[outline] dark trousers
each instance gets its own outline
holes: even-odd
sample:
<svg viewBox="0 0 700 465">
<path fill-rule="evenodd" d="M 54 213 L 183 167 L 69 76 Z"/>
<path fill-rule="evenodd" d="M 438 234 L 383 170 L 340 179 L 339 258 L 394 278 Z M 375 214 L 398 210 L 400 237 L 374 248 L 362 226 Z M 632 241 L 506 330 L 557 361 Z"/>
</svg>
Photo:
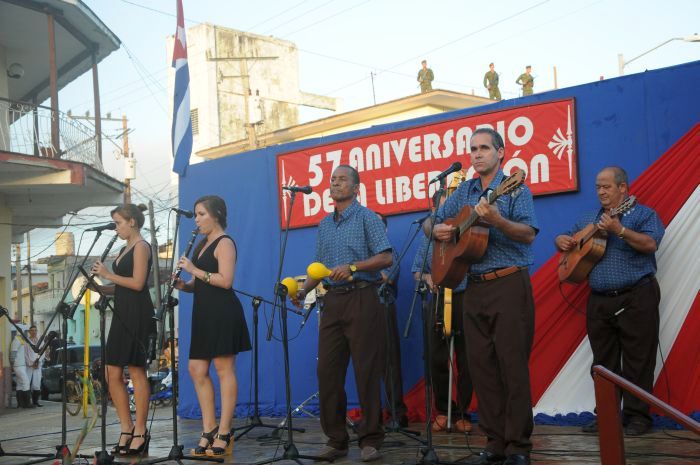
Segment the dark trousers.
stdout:
<svg viewBox="0 0 700 465">
<path fill-rule="evenodd" d="M 659 316 L 660 288 L 655 278 L 623 295 L 612 297 L 591 294 L 587 306 L 587 331 L 593 355 L 593 365 L 602 365 L 648 392 L 652 392 L 659 330 Z M 626 421 L 635 420 L 650 424 L 649 405 L 625 391 L 622 395 L 623 399 L 623 411 Z M 624 310 L 615 316 L 622 308 Z"/>
<path fill-rule="evenodd" d="M 403 400 L 403 395 L 400 342 L 397 317 L 396 305 L 392 303 L 388 305 L 383 305 L 383 310 L 387 312 L 388 336 L 390 339 L 386 341 L 387 356 L 386 359 L 384 380 L 386 395 L 389 402 L 393 399 L 394 412 L 397 420 L 407 414 L 407 408 Z M 387 408 L 391 414 L 391 408 L 388 404 Z"/>
<path fill-rule="evenodd" d="M 348 364 L 352 360 L 358 395 L 362 412 L 362 420 L 357 426 L 359 447 L 371 446 L 379 449 L 384 439 L 384 431 L 381 422 L 381 402 L 380 383 L 385 363 L 385 321 L 384 308 L 379 302 L 376 287 L 370 286 L 341 294 L 329 291 L 324 298 L 324 306 L 320 324 L 317 374 L 319 383 L 320 417 L 321 427 L 328 438 L 327 445 L 339 449 L 347 449 L 349 438 L 345 423 L 347 407 L 347 398 L 344 386 Z"/>
<path fill-rule="evenodd" d="M 463 303 L 464 293 L 453 293 L 452 304 L 452 332 L 454 340 L 454 357 L 456 369 L 453 375 L 457 385 L 457 406 L 453 402 L 452 408 L 456 417 L 470 418 L 467 412 L 472 397 L 473 389 L 467 361 L 466 340 L 464 336 L 463 313 Z M 449 363 L 450 339 L 444 336 L 442 327 L 434 325 L 434 331 L 431 331 L 431 363 L 432 383 L 437 411 L 442 414 L 447 413 L 448 403 L 453 401 L 448 398 L 449 378 Z M 437 313 L 442 313 L 444 308 L 441 294 L 437 304 Z"/>
<path fill-rule="evenodd" d="M 469 368 L 478 400 L 479 424 L 487 437 L 486 449 L 497 454 L 529 454 L 532 447 L 530 439 L 533 427 L 533 420 L 528 363 L 534 334 L 534 304 L 530 279 L 526 269 L 504 277 L 484 282 L 469 282 L 464 297 L 464 329 L 467 341 Z"/>
</svg>

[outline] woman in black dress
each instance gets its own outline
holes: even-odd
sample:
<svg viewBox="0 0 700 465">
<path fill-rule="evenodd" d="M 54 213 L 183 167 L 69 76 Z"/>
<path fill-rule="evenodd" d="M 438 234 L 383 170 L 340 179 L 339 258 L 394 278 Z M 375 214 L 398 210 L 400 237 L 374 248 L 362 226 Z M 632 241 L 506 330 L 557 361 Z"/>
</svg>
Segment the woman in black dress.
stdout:
<svg viewBox="0 0 700 465">
<path fill-rule="evenodd" d="M 102 293 L 114 295 L 114 311 L 106 347 L 106 370 L 109 392 L 121 423 L 121 435 L 112 453 L 126 455 L 147 454 L 150 437 L 146 428 L 146 424 L 150 393 L 150 388 L 145 370 L 148 336 L 156 331 L 153 316 L 154 309 L 147 284 L 147 279 L 152 261 L 150 246 L 141 236 L 140 230 L 145 220 L 142 211 L 147 208 L 143 205 L 125 204 L 112 210 L 111 215 L 116 225 L 116 231 L 119 237 L 128 243 L 122 248 L 110 271 L 104 264 L 98 261 L 92 267 L 92 273 L 114 283 L 99 288 Z M 128 366 L 130 376 L 133 383 L 136 408 L 136 417 L 133 423 L 130 413 L 128 394 L 123 381 L 123 366 Z"/>
<path fill-rule="evenodd" d="M 230 429 L 237 398 L 237 382 L 235 372 L 236 353 L 251 350 L 248 331 L 241 304 L 232 288 L 234 279 L 237 253 L 233 239 L 225 234 L 227 212 L 225 202 L 219 196 L 204 196 L 195 202 L 195 221 L 199 230 L 205 237 L 195 248 L 191 261 L 186 257 L 181 257 L 177 265 L 193 277 L 188 283 L 178 279 L 175 283 L 175 288 L 194 293 L 189 369 L 196 391 L 203 417 L 203 431 L 198 445 L 191 453 L 196 456 L 207 455 L 214 456 L 231 454 L 232 445 Z M 208 372 L 212 361 L 220 381 L 221 403 L 221 416 L 218 428 L 216 422 L 214 388 Z"/>
</svg>

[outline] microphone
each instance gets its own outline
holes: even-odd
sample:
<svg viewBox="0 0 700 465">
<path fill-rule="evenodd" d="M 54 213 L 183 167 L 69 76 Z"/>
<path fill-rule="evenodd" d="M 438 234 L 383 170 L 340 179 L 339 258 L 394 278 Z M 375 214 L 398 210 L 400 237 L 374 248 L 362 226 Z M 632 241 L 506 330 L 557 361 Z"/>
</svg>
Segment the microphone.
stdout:
<svg viewBox="0 0 700 465">
<path fill-rule="evenodd" d="M 304 315 L 303 320 L 301 324 L 300 329 L 304 327 L 304 326 L 311 314 L 313 309 L 316 305 L 316 301 L 313 301 L 313 302 L 303 307 L 306 309 L 306 313 Z"/>
<path fill-rule="evenodd" d="M 303 187 L 295 186 L 282 186 L 283 190 L 287 190 L 291 192 L 300 192 L 305 194 L 309 194 L 312 193 L 312 187 L 307 185 L 308 186 L 301 186 Z"/>
<path fill-rule="evenodd" d="M 179 215 L 181 215 L 187 218 L 192 218 L 193 216 L 193 212 L 188 210 L 181 209 L 179 208 L 174 207 L 170 209 L 175 212 Z"/>
<path fill-rule="evenodd" d="M 431 214 L 427 214 L 427 215 L 421 218 L 415 220 L 410 224 L 417 224 L 421 225 L 426 219 L 430 218 Z"/>
<path fill-rule="evenodd" d="M 115 230 L 116 228 L 116 223 L 112 222 L 111 222 L 104 225 L 98 226 L 93 227 L 86 230 L 86 232 L 98 231 L 111 230 Z"/>
<path fill-rule="evenodd" d="M 450 174 L 458 171 L 462 169 L 462 164 L 459 162 L 454 162 L 449 168 L 439 174 L 434 178 L 431 180 L 429 184 L 439 181 L 443 179 Z"/>
</svg>

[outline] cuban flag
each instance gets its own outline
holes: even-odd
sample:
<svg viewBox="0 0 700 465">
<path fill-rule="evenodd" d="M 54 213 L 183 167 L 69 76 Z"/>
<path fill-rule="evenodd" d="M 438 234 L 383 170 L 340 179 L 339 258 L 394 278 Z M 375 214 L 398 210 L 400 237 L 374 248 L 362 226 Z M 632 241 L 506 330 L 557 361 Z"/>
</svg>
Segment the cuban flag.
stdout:
<svg viewBox="0 0 700 465">
<path fill-rule="evenodd" d="M 174 97 L 172 127 L 171 135 L 172 141 L 172 150 L 174 158 L 173 170 L 181 176 L 185 176 L 192 149 L 193 139 L 190 109 L 189 72 L 187 58 L 186 33 L 184 26 L 184 18 L 182 0 L 177 0 L 177 26 L 175 36 L 172 65 L 175 69 Z"/>
</svg>

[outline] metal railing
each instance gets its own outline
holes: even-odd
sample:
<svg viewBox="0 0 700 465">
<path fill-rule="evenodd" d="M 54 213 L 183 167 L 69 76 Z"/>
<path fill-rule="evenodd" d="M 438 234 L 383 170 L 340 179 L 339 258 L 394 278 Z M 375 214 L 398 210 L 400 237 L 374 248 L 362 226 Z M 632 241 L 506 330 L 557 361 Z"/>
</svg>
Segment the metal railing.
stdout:
<svg viewBox="0 0 700 465">
<path fill-rule="evenodd" d="M 60 111 L 54 112 L 48 107 L 0 98 L 0 150 L 41 157 L 56 158 L 84 163 L 104 173 L 104 168 L 97 152 L 96 135 L 94 129 L 77 120 L 70 118 Z M 58 118 L 59 132 L 59 142 L 57 147 L 53 144 L 51 134 L 53 118 Z"/>
<path fill-rule="evenodd" d="M 662 412 L 695 434 L 700 436 L 700 423 L 685 415 L 673 407 L 657 398 L 630 382 L 602 366 L 596 365 L 593 370 L 599 436 L 601 465 L 622 465 L 626 464 L 620 407 L 620 389 L 626 391 Z"/>
</svg>

